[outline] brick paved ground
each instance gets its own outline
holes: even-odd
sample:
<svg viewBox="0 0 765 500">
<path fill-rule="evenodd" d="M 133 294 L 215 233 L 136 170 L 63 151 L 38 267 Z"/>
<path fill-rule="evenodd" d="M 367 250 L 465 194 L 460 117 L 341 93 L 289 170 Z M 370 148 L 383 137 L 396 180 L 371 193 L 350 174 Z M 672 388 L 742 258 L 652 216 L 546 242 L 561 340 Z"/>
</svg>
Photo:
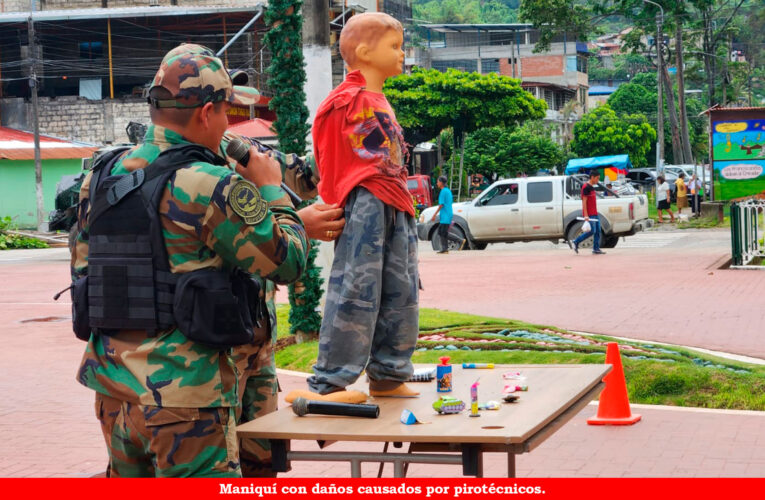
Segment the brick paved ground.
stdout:
<svg viewBox="0 0 765 500">
<path fill-rule="evenodd" d="M 489 250 L 462 252 L 438 255 L 428 249 L 420 252 L 420 265 L 424 290 L 421 296 L 421 306 L 439 308 L 484 315 L 511 318 L 587 332 L 700 347 L 765 359 L 765 310 L 762 306 L 765 295 L 765 273 L 756 271 L 722 270 L 716 269 L 730 254 L 729 231 L 670 232 L 675 238 L 665 241 L 662 248 L 607 248 L 607 255 L 599 256 L 583 251 L 576 255 L 564 245 L 554 246 L 548 243 L 490 245 Z M 652 238 L 656 233 L 628 238 L 626 246 Z"/>
<path fill-rule="evenodd" d="M 698 244 L 683 243 L 684 236 L 662 248 L 617 248 L 599 259 L 589 255 L 575 256 L 546 244 L 501 248 L 437 256 L 425 250 L 420 256 L 425 290 L 422 296 L 423 306 L 523 319 L 577 329 L 696 345 L 764 357 L 761 301 L 763 280 L 760 273 L 707 270 L 724 253 L 723 236 L 698 232 L 704 239 Z M 103 471 L 106 462 L 103 442 L 93 410 L 93 394 L 73 380 L 84 345 L 70 334 L 68 293 L 57 304 L 50 297 L 68 284 L 68 267 L 65 251 L 0 252 L 0 308 L 0 438 L 0 477 L 89 476 Z M 765 413 L 698 411 L 651 407 L 633 410 L 643 414 L 643 421 L 630 428 L 589 427 L 583 422 L 596 411 L 591 405 L 532 453 L 518 457 L 518 476 L 765 476 Z M 290 476 L 348 476 L 348 465 L 327 463 L 310 464 L 296 463 Z M 459 467 L 412 466 L 410 476 L 457 476 Z M 486 459 L 487 475 L 501 475 L 505 470 L 504 457 L 497 455 Z M 281 375 L 281 381 L 286 390 L 305 384 L 300 377 Z M 375 466 L 365 465 L 365 476 L 376 474 Z M 366 449 L 379 450 L 381 445 L 370 443 Z M 690 306 L 696 307 L 696 314 L 685 314 Z"/>
</svg>

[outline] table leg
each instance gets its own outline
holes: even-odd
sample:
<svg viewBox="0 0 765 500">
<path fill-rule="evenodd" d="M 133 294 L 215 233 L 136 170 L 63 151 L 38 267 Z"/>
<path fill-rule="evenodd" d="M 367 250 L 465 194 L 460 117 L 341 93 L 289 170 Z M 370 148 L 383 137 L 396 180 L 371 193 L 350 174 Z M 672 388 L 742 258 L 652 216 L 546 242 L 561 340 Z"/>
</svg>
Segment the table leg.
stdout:
<svg viewBox="0 0 765 500">
<path fill-rule="evenodd" d="M 394 462 L 394 477 L 397 478 L 404 478 L 406 475 L 403 461 L 399 460 L 395 461 Z"/>
<path fill-rule="evenodd" d="M 287 472 L 291 470 L 291 466 L 286 455 L 290 450 L 290 440 L 282 440 L 270 439 L 272 459 L 272 468 L 274 472 Z"/>
<path fill-rule="evenodd" d="M 469 476 L 482 477 L 483 471 L 483 455 L 480 444 L 462 444 L 462 453 L 463 475 Z"/>
<path fill-rule="evenodd" d="M 516 478 L 516 456 L 514 452 L 507 452 L 507 478 Z"/>
<path fill-rule="evenodd" d="M 359 460 L 352 460 L 350 461 L 351 467 L 351 477 L 356 478 L 360 478 L 361 476 L 361 461 Z"/>
</svg>

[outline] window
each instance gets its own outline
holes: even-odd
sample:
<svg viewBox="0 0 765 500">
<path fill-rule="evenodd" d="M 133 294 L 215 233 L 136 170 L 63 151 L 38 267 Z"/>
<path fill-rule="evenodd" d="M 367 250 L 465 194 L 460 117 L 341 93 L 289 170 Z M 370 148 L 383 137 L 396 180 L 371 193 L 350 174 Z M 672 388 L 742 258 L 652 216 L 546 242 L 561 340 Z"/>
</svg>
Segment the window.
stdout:
<svg viewBox="0 0 765 500">
<path fill-rule="evenodd" d="M 450 68 L 454 68 L 462 71 L 471 72 L 477 72 L 477 60 L 471 59 L 456 59 L 454 60 L 436 60 L 432 61 L 432 68 L 437 70 L 443 72 Z"/>
<path fill-rule="evenodd" d="M 587 57 L 583 56 L 577 56 L 576 64 L 576 68 L 578 72 L 585 73 L 587 73 Z"/>
<path fill-rule="evenodd" d="M 78 44 L 79 48 L 79 57 L 82 59 L 98 59 L 104 57 L 103 50 L 103 42 L 82 42 Z"/>
<path fill-rule="evenodd" d="M 552 201 L 553 197 L 552 188 L 552 182 L 529 182 L 527 185 L 527 198 L 529 203 L 544 203 Z"/>
<path fill-rule="evenodd" d="M 489 45 L 510 45 L 515 43 L 514 33 L 500 32 L 489 32 Z"/>
<path fill-rule="evenodd" d="M 566 66 L 565 71 L 569 72 L 573 72 L 576 71 L 577 67 L 577 56 L 567 56 L 566 59 Z"/>
<path fill-rule="evenodd" d="M 419 185 L 418 186 L 418 181 L 415 179 L 411 179 L 407 180 L 407 188 L 410 190 L 414 189 L 418 189 Z"/>
<path fill-rule="evenodd" d="M 495 73 L 499 73 L 500 68 L 499 65 L 499 59 L 481 59 L 482 74 L 486 74 L 494 72 Z"/>
<path fill-rule="evenodd" d="M 494 187 L 481 198 L 480 204 L 483 206 L 511 205 L 516 203 L 518 199 L 518 184 L 507 184 Z"/>
<path fill-rule="evenodd" d="M 543 92 L 543 98 L 546 102 L 548 107 L 548 109 L 552 110 L 555 109 L 554 104 L 554 95 L 553 91 L 548 89 L 544 89 Z"/>
</svg>

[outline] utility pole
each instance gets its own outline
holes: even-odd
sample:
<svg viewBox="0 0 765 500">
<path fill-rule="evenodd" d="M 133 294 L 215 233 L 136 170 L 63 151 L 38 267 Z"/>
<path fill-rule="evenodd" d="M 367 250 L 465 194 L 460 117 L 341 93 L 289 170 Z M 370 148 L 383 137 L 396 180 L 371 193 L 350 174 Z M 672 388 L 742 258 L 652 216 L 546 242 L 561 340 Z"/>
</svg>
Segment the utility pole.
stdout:
<svg viewBox="0 0 765 500">
<path fill-rule="evenodd" d="M 34 150 L 35 178 L 37 209 L 37 225 L 38 231 L 47 231 L 47 225 L 44 221 L 44 204 L 42 186 L 42 176 L 40 146 L 39 117 L 38 100 L 38 85 L 36 73 L 37 59 L 37 48 L 35 38 L 34 22 L 33 17 L 34 7 L 34 0 L 30 0 L 30 14 L 28 20 L 28 40 L 30 69 L 29 82 L 33 114 Z"/>
<path fill-rule="evenodd" d="M 661 10 L 656 16 L 657 32 L 655 43 L 657 54 L 657 117 L 656 170 L 659 175 L 663 170 L 663 160 L 664 156 L 663 149 L 664 135 L 662 83 L 663 73 L 663 58 L 662 54 L 663 36 L 662 30 L 664 13 L 661 5 L 650 0 L 642 0 L 656 6 Z"/>
<path fill-rule="evenodd" d="M 306 103 L 310 116 L 309 121 L 312 121 L 320 104 L 332 89 L 332 81 L 329 18 L 329 4 L 324 0 L 305 0 L 302 10 L 303 20 L 304 20 L 302 30 L 303 51 L 306 67 L 306 80 L 304 88 L 306 96 Z"/>
<path fill-rule="evenodd" d="M 253 37 L 252 32 L 248 32 L 246 40 L 248 53 L 248 65 L 247 70 L 248 78 L 248 82 L 250 86 L 254 86 L 255 78 L 255 71 L 253 65 L 253 61 L 254 57 L 253 52 Z M 249 119 L 251 120 L 255 118 L 254 107 L 253 103 L 249 107 Z"/>
</svg>

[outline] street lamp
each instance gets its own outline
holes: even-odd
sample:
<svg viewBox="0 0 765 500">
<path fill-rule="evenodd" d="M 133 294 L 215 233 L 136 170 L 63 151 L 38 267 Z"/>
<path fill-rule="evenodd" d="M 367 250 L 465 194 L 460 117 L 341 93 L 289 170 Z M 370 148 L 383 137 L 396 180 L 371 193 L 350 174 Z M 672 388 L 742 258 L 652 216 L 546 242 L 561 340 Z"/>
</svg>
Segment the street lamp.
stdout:
<svg viewBox="0 0 765 500">
<path fill-rule="evenodd" d="M 661 52 L 661 47 L 663 40 L 662 28 L 664 15 L 663 9 L 661 5 L 651 0 L 643 0 L 643 2 L 651 4 L 659 8 L 660 12 L 656 14 L 657 34 L 655 43 L 657 54 L 657 88 L 658 92 L 657 101 L 657 121 L 656 166 L 657 175 L 663 170 L 663 147 L 664 135 L 663 112 L 662 80 L 663 74 L 663 58 Z"/>
</svg>

